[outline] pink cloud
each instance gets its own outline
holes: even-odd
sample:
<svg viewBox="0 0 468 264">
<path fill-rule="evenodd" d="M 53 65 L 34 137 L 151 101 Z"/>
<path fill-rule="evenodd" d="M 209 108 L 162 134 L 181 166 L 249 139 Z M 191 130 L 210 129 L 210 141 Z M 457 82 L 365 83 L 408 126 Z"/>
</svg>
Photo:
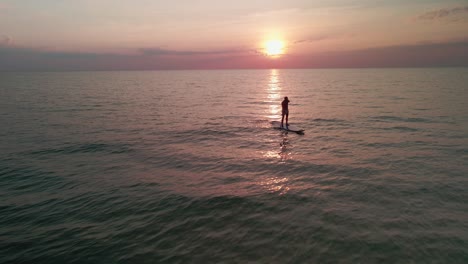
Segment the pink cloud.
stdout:
<svg viewBox="0 0 468 264">
<path fill-rule="evenodd" d="M 180 50 L 174 50 L 158 48 L 142 48 L 138 50 L 142 55 L 157 56 L 162 56 L 169 55 L 180 56 L 203 55 L 222 55 L 237 54 L 248 53 L 252 51 L 245 49 L 232 49 L 222 50 L 206 51 L 202 51 Z"/>
<path fill-rule="evenodd" d="M 429 43 L 413 45 L 384 47 L 362 50 L 329 52 L 312 54 L 306 54 L 299 56 L 285 55 L 280 58 L 274 59 L 252 52 L 241 53 L 233 52 L 220 53 L 219 51 L 207 52 L 197 52 L 161 50 L 157 49 L 149 53 L 126 54 L 106 53 L 90 53 L 46 51 L 29 48 L 12 46 L 0 46 L 0 71 L 23 70 L 44 71 L 91 70 L 165 70 L 188 69 L 237 69 L 270 68 L 342 68 L 365 67 L 429 67 L 452 66 L 468 66 L 468 40 L 449 43 Z"/>
<path fill-rule="evenodd" d="M 0 46 L 7 46 L 11 45 L 13 41 L 11 37 L 6 35 L 0 35 Z"/>
<path fill-rule="evenodd" d="M 330 33 L 326 33 L 322 34 L 312 35 L 303 39 L 298 40 L 294 41 L 294 44 L 297 44 L 307 42 L 315 42 L 333 39 L 336 39 L 346 37 L 352 37 L 355 35 L 351 33 L 339 32 L 332 32 Z"/>
</svg>

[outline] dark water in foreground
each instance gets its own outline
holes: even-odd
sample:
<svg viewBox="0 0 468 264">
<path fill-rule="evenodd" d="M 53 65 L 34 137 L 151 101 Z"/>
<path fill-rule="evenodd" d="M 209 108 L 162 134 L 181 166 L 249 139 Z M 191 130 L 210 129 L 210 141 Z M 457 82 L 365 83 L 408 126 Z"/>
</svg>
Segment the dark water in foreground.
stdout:
<svg viewBox="0 0 468 264">
<path fill-rule="evenodd" d="M 0 73 L 0 263 L 305 263 L 468 263 L 468 108 L 466 104 L 468 68 L 452 69 L 285 70 L 40 73 Z M 305 136 L 272 129 L 270 122 L 279 119 L 282 96 L 290 97 L 290 122 L 305 129 Z"/>
</svg>

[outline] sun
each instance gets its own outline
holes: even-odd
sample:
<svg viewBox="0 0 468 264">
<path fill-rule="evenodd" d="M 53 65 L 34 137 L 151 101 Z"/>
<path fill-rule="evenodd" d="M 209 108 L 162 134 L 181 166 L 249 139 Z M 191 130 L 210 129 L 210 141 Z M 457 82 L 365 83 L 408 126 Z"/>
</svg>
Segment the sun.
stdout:
<svg viewBox="0 0 468 264">
<path fill-rule="evenodd" d="M 265 43 L 265 54 L 271 57 L 277 57 L 283 54 L 284 52 L 284 45 L 283 41 L 277 40 L 270 40 L 266 42 Z"/>
</svg>

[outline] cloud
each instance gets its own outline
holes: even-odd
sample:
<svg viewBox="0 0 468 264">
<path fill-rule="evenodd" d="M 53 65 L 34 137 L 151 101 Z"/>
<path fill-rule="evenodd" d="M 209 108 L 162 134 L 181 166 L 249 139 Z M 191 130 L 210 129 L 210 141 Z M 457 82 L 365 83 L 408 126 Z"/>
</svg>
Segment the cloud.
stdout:
<svg viewBox="0 0 468 264">
<path fill-rule="evenodd" d="M 142 55 L 153 56 L 161 56 L 168 55 L 181 56 L 204 55 L 211 55 L 232 54 L 246 53 L 250 51 L 249 50 L 243 49 L 230 49 L 226 50 L 204 51 L 200 51 L 174 50 L 164 49 L 157 47 L 159 48 L 141 48 L 137 51 Z"/>
<path fill-rule="evenodd" d="M 445 8 L 433 11 L 427 12 L 419 16 L 418 19 L 423 20 L 430 20 L 443 19 L 443 18 L 456 16 L 463 15 L 468 15 L 468 6 L 462 6 L 464 7 L 446 8 Z"/>
<path fill-rule="evenodd" d="M 294 62 L 305 67 L 317 68 L 315 67 L 336 68 L 361 67 L 365 68 L 370 67 L 447 67 L 468 66 L 468 41 L 463 40 L 447 43 L 433 43 L 382 47 L 358 50 L 329 52 L 307 56 L 306 58 Z"/>
<path fill-rule="evenodd" d="M 218 69 L 241 68 L 325 68 L 370 67 L 419 67 L 468 66 L 468 39 L 448 43 L 423 43 L 411 45 L 385 47 L 361 50 L 328 52 L 312 54 L 290 55 L 274 60 L 249 50 L 191 51 L 176 51 L 157 48 L 151 49 L 138 49 L 139 53 L 127 54 L 88 52 L 58 52 L 15 46 L 0 46 L 0 71 L 66 71 L 87 70 L 91 71 L 98 70 L 164 70 L 187 69 Z"/>
<path fill-rule="evenodd" d="M 310 36 L 303 39 L 297 40 L 293 42 L 295 44 L 306 43 L 322 41 L 327 40 L 340 38 L 345 37 L 350 37 L 354 36 L 353 34 L 345 33 L 331 33 L 327 34 L 319 34 Z"/>
<path fill-rule="evenodd" d="M 333 38 L 327 35 L 315 35 L 317 36 L 312 36 L 308 38 L 303 39 L 294 41 L 294 44 L 304 43 L 311 42 L 315 42 Z"/>
<path fill-rule="evenodd" d="M 121 54 L 105 53 L 81 52 L 52 51 L 15 45 L 5 46 L 0 45 L 0 71 L 61 71 L 84 70 L 103 70 L 107 69 L 112 70 L 124 69 L 126 60 L 130 59 L 130 56 Z"/>
<path fill-rule="evenodd" d="M 222 64 L 215 64 L 213 62 L 226 61 L 233 57 L 248 56 L 255 56 L 254 51 L 246 49 L 235 49 L 208 51 L 181 51 L 157 48 L 144 48 L 138 49 L 136 54 L 101 53 L 97 52 L 76 52 L 52 51 L 16 46 L 0 46 L 0 71 L 63 71 L 86 70 L 154 70 L 189 69 L 197 69 L 222 67 Z"/>
<path fill-rule="evenodd" d="M 12 44 L 13 42 L 12 38 L 10 36 L 4 35 L 0 35 L 0 46 L 8 46 Z"/>
</svg>

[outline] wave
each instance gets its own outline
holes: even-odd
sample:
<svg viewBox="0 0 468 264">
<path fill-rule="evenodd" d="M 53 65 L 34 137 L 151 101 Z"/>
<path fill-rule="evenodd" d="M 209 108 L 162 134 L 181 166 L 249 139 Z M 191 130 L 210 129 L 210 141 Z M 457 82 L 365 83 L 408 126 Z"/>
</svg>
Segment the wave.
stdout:
<svg viewBox="0 0 468 264">
<path fill-rule="evenodd" d="M 33 155 L 64 154 L 90 153 L 101 152 L 112 154 L 127 153 L 132 151 L 129 145 L 123 144 L 116 144 L 94 143 L 86 143 L 82 144 L 75 144 L 71 145 L 52 148 L 47 148 L 39 150 L 23 153 L 29 155 Z"/>
<path fill-rule="evenodd" d="M 375 122 L 399 122 L 418 123 L 439 123 L 435 121 L 430 119 L 424 118 L 413 118 L 409 117 L 391 116 L 374 116 L 369 118 Z"/>
</svg>

